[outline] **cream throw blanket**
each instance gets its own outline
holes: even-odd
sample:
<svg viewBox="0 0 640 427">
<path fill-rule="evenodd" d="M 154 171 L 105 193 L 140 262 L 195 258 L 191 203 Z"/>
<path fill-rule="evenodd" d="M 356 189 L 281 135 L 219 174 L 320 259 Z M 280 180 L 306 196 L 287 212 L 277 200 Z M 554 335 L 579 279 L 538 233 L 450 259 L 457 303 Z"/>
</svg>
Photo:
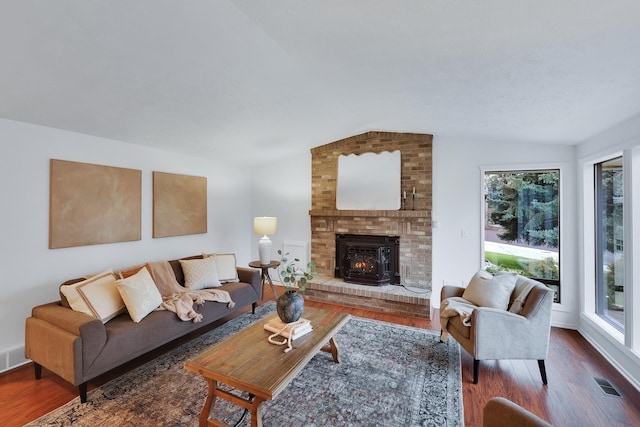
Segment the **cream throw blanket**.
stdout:
<svg viewBox="0 0 640 427">
<path fill-rule="evenodd" d="M 535 285 L 533 281 L 527 281 L 525 284 L 515 289 L 514 292 L 518 292 L 518 294 L 515 298 L 509 310 L 511 313 L 519 314 L 522 310 L 525 301 L 528 295 Z"/>
<path fill-rule="evenodd" d="M 446 341 L 448 337 L 447 327 L 449 318 L 457 316 L 460 316 L 462 323 L 466 326 L 470 326 L 470 319 L 472 311 L 478 307 L 461 297 L 450 297 L 442 301 L 440 309 L 440 317 L 442 332 L 441 337 L 441 341 Z"/>
<path fill-rule="evenodd" d="M 177 281 L 173 270 L 168 262 L 165 261 L 161 262 L 153 262 L 146 264 L 162 297 L 163 302 L 159 308 L 174 312 L 181 320 L 186 321 L 201 322 L 203 317 L 201 313 L 197 313 L 193 307 L 193 303 L 202 304 L 206 301 L 214 301 L 224 303 L 230 308 L 236 305 L 231 299 L 230 295 L 227 291 L 215 289 L 192 290 L 182 287 Z"/>
</svg>

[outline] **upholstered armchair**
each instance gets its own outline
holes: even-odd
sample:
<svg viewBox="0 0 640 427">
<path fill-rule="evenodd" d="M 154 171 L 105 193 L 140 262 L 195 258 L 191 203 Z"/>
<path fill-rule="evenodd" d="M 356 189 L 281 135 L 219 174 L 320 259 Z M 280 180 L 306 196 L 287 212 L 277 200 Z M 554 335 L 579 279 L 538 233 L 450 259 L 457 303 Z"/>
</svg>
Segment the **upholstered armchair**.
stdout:
<svg viewBox="0 0 640 427">
<path fill-rule="evenodd" d="M 501 397 L 494 397 L 488 401 L 483 410 L 483 427 L 511 427 L 515 426 L 522 427 L 551 427 L 553 426 L 537 416 L 511 401 Z"/>
<path fill-rule="evenodd" d="M 443 340 L 450 334 L 474 359 L 473 383 L 478 384 L 479 361 L 485 360 L 524 359 L 537 360 L 543 383 L 547 384 L 545 362 L 548 352 L 553 295 L 553 291 L 539 282 L 513 273 L 492 275 L 481 269 L 474 277 L 466 288 L 451 286 L 443 286 L 441 293 L 441 307 L 440 314 L 443 327 Z"/>
</svg>

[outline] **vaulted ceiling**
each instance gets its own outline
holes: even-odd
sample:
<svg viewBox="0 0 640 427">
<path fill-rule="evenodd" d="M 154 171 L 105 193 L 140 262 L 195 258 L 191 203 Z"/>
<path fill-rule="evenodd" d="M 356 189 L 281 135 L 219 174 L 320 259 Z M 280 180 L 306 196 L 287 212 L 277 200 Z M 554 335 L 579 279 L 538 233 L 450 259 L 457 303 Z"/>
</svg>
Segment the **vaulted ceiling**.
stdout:
<svg viewBox="0 0 640 427">
<path fill-rule="evenodd" d="M 574 144 L 640 112 L 640 3 L 636 0 L 537 0 L 515 1 L 491 0 L 276 0 L 117 0 L 4 0 L 0 6 L 0 117 L 170 150 L 215 157 L 239 154 L 249 161 L 275 158 L 370 130 L 404 131 L 483 140 Z"/>
</svg>

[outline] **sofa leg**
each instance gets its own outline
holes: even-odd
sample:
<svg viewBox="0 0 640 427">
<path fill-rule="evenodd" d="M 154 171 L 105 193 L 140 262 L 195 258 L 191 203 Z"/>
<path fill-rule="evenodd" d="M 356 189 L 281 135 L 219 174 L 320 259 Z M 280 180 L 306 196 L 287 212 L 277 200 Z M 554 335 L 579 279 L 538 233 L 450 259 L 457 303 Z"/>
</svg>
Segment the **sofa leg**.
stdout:
<svg viewBox="0 0 640 427">
<path fill-rule="evenodd" d="M 473 369 L 473 378 L 474 376 L 473 382 L 474 384 L 478 384 L 478 378 L 479 364 L 479 360 L 478 360 L 474 358 Z"/>
<path fill-rule="evenodd" d="M 547 377 L 545 365 L 544 360 L 538 360 L 539 369 L 541 374 L 542 380 L 544 385 L 547 385 Z"/>
<path fill-rule="evenodd" d="M 256 305 L 255 301 L 253 304 L 252 302 L 252 314 L 255 314 Z"/>
<path fill-rule="evenodd" d="M 35 362 L 33 362 L 34 367 L 35 379 L 37 380 L 41 379 L 42 375 L 42 366 L 39 364 Z"/>
<path fill-rule="evenodd" d="M 86 403 L 87 401 L 87 382 L 84 382 L 78 386 L 80 399 L 81 403 Z"/>
</svg>

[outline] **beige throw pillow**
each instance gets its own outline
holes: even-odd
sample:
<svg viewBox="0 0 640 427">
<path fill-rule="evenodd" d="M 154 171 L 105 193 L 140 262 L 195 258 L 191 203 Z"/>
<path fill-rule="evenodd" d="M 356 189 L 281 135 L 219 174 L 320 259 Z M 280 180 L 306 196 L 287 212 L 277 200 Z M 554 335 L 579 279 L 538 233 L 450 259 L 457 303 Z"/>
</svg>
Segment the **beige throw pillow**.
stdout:
<svg viewBox="0 0 640 427">
<path fill-rule="evenodd" d="M 215 254 L 216 266 L 217 272 L 220 283 L 230 283 L 239 282 L 239 279 L 236 267 L 236 257 L 234 253 L 227 253 L 223 254 Z"/>
<path fill-rule="evenodd" d="M 120 279 L 116 281 L 116 286 L 125 304 L 131 318 L 134 322 L 138 323 L 150 313 L 160 306 L 162 302 L 162 297 L 153 280 L 147 268 L 141 268 L 139 272 L 124 279 Z"/>
<path fill-rule="evenodd" d="M 196 290 L 221 286 L 218 276 L 216 261 L 214 256 L 210 256 L 202 259 L 193 259 L 189 260 L 183 259 L 179 260 L 185 277 L 185 288 Z"/>
<path fill-rule="evenodd" d="M 462 295 L 463 298 L 478 306 L 494 308 L 506 310 L 510 301 L 510 296 L 514 289 L 517 277 L 517 273 L 507 273 L 496 276 L 484 270 L 479 270 L 473 277 Z"/>
<path fill-rule="evenodd" d="M 125 305 L 115 285 L 116 277 L 112 270 L 106 270 L 106 271 L 82 281 L 69 285 L 64 285 L 60 287 L 60 291 L 65 297 L 73 310 L 84 313 L 99 319 L 104 323 L 121 313 L 125 311 Z"/>
</svg>

